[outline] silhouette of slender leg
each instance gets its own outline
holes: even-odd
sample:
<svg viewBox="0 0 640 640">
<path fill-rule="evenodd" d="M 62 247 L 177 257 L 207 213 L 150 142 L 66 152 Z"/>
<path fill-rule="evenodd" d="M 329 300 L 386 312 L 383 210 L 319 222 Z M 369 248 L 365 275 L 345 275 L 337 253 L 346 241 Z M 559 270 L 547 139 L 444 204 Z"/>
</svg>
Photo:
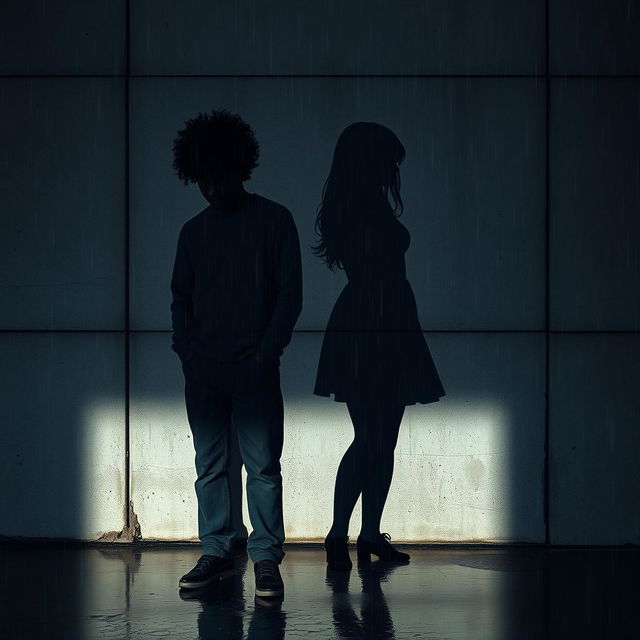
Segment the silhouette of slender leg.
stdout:
<svg viewBox="0 0 640 640">
<path fill-rule="evenodd" d="M 361 537 L 374 542 L 379 534 L 380 521 L 392 479 L 394 464 L 394 452 L 405 405 L 385 402 L 383 398 L 374 403 L 371 398 L 349 401 L 347 405 L 354 428 L 354 440 L 344 454 L 338 469 L 334 491 L 333 522 L 328 537 L 347 535 L 350 518 L 358 498 L 362 492 L 362 520 Z"/>
<path fill-rule="evenodd" d="M 347 536 L 349 522 L 354 508 L 362 489 L 362 468 L 363 456 L 358 438 L 354 437 L 353 441 L 344 454 L 339 466 L 336 477 L 333 506 L 333 522 L 327 537 Z"/>
<path fill-rule="evenodd" d="M 362 524 L 360 534 L 362 538 L 374 542 L 380 534 L 379 526 L 392 478 L 394 466 L 394 452 L 404 411 L 404 405 L 388 402 L 379 397 L 375 400 L 353 402 L 348 405 L 356 433 L 356 440 L 360 443 L 359 452 L 362 463 Z"/>
</svg>

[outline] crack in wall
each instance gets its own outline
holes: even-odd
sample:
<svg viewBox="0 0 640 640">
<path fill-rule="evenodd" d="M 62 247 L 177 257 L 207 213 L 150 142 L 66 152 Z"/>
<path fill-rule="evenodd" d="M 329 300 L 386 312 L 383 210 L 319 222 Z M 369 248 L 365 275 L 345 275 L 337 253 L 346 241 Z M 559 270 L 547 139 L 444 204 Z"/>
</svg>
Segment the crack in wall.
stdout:
<svg viewBox="0 0 640 640">
<path fill-rule="evenodd" d="M 133 501 L 129 500 L 129 518 L 130 526 L 125 525 L 120 532 L 114 531 L 106 532 L 97 539 L 97 542 L 114 543 L 130 543 L 142 540 L 141 528 L 138 517 L 133 508 Z"/>
</svg>

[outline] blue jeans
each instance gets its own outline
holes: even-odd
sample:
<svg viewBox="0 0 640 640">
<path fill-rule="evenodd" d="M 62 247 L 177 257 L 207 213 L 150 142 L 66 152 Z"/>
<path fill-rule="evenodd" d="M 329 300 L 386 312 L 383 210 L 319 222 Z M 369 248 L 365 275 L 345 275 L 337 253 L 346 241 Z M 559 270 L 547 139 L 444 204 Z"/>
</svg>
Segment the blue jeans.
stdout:
<svg viewBox="0 0 640 640">
<path fill-rule="evenodd" d="M 204 553 L 225 557 L 238 533 L 234 526 L 228 473 L 231 421 L 237 431 L 239 451 L 247 474 L 246 490 L 249 515 L 253 529 L 247 540 L 247 553 L 253 562 L 268 558 L 280 563 L 283 557 L 284 528 L 282 506 L 282 482 L 280 460 L 283 443 L 283 401 L 280 386 L 279 361 L 259 363 L 251 356 L 236 362 L 216 362 L 197 353 L 182 364 L 185 381 L 185 403 L 195 451 L 196 480 L 195 487 L 198 505 L 198 532 Z"/>
</svg>

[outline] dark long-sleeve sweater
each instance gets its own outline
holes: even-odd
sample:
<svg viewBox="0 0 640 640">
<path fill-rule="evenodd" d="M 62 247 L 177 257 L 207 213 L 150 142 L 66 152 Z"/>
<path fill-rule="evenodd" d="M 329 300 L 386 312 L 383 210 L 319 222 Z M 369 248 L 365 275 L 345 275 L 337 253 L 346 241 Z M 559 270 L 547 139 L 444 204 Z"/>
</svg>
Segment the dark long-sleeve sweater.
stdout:
<svg viewBox="0 0 640 640">
<path fill-rule="evenodd" d="M 210 206 L 186 222 L 180 231 L 171 283 L 173 300 L 171 306 L 173 335 L 171 348 L 182 358 L 191 350 L 219 362 L 235 362 L 253 351 L 266 359 L 277 359 L 290 342 L 293 329 L 302 309 L 302 276 L 299 238 L 292 215 L 287 208 L 257 194 L 249 193 L 242 209 L 235 211 L 222 211 Z"/>
</svg>

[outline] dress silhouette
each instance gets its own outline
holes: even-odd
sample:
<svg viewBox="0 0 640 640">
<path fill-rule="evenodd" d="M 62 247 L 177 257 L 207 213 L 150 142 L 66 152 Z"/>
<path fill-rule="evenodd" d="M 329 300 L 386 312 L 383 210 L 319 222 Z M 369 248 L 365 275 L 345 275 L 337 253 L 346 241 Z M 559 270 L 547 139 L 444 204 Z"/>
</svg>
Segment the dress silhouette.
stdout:
<svg viewBox="0 0 640 640">
<path fill-rule="evenodd" d="M 365 195 L 339 236 L 340 252 L 348 281 L 337 299 L 329 319 L 323 340 L 314 389 L 315 395 L 328 396 L 333 392 L 335 401 L 342 402 L 357 398 L 377 398 L 379 393 L 403 405 L 435 403 L 445 392 L 420 325 L 414 293 L 406 276 L 405 254 L 410 244 L 410 235 L 407 229 L 397 218 L 383 193 Z"/>
<path fill-rule="evenodd" d="M 324 541 L 329 568 L 348 570 L 353 566 L 348 553 L 348 527 L 355 504 L 362 494 L 362 523 L 356 546 L 359 563 L 369 561 L 372 553 L 387 561 L 406 563 L 410 556 L 393 548 L 390 533 L 380 531 L 381 517 L 393 475 L 394 452 L 405 407 L 412 404 L 437 402 L 445 393 L 420 326 L 414 294 L 406 276 L 405 255 L 410 243 L 410 234 L 396 216 L 402 213 L 399 166 L 406 154 L 403 145 L 391 130 L 374 122 L 357 122 L 346 127 L 339 136 L 317 214 L 316 227 L 321 239 L 313 252 L 325 261 L 329 269 L 344 268 L 348 279 L 333 308 L 324 334 L 313 393 L 346 403 L 354 430 L 354 438 L 340 461 L 335 481 L 332 525 Z"/>
</svg>

